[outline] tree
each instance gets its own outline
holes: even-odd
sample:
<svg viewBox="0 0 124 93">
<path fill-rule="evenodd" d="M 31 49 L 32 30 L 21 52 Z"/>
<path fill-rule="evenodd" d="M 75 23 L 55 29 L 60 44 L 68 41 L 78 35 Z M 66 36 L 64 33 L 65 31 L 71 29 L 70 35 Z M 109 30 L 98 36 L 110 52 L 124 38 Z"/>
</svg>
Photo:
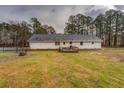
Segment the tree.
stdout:
<svg viewBox="0 0 124 93">
<path fill-rule="evenodd" d="M 51 26 L 45 25 L 41 26 L 46 30 L 48 34 L 56 34 L 56 33 L 55 29 Z"/>
<path fill-rule="evenodd" d="M 65 34 L 72 34 L 76 33 L 76 17 L 72 15 L 69 17 L 67 24 L 66 22 L 66 27 L 64 29 Z"/>
<path fill-rule="evenodd" d="M 26 46 L 28 38 L 29 39 L 31 35 L 31 30 L 28 23 L 24 21 L 23 21 L 19 23 L 11 22 L 10 25 L 11 30 L 10 28 L 11 34 L 11 36 L 10 34 L 12 41 L 13 39 L 13 45 L 17 47 L 17 46 L 24 47 Z"/>
<path fill-rule="evenodd" d="M 122 30 L 123 32 L 123 25 L 122 27 L 123 21 L 122 22 L 123 18 L 122 20 L 123 13 L 120 11 L 115 11 L 115 26 L 114 39 L 114 46 L 117 46 L 118 41 L 117 43 L 117 41 L 119 33 L 121 33 Z"/>
<path fill-rule="evenodd" d="M 115 14 L 115 10 L 111 10 L 113 9 L 106 11 L 105 15 L 106 17 L 106 22 L 107 20 L 106 25 L 106 29 L 108 37 L 108 46 L 112 46 L 112 42 L 114 29 L 115 27 L 114 22 Z"/>
<path fill-rule="evenodd" d="M 67 23 L 66 24 L 66 28 L 65 26 L 64 32 L 67 34 L 87 34 L 88 33 L 87 30 L 87 26 L 91 23 L 89 22 L 90 18 L 89 17 L 87 18 L 86 16 L 81 14 L 76 14 L 78 15 L 71 15 L 69 18 Z"/>
<path fill-rule="evenodd" d="M 104 42 L 104 45 L 109 46 L 119 46 L 122 41 L 122 34 L 121 34 L 124 30 L 124 15 L 121 11 L 113 10 L 112 9 L 107 11 L 106 11 L 104 15 L 102 14 L 98 15 L 94 21 L 94 22 L 96 26 L 97 36 L 101 38 Z"/>
<path fill-rule="evenodd" d="M 86 34 L 90 34 L 89 33 L 88 31 L 93 30 L 91 31 L 93 35 L 94 24 L 93 26 L 93 21 L 92 17 L 88 16 L 86 18 L 86 28 L 87 26 Z"/>
<path fill-rule="evenodd" d="M 123 46 L 124 48 L 124 14 L 123 12 L 122 20 L 122 24 L 121 37 L 121 46 Z"/>
<path fill-rule="evenodd" d="M 22 47 L 23 47 L 27 45 L 27 40 L 30 38 L 31 34 L 31 30 L 29 26 L 29 24 L 26 24 L 28 23 L 24 21 L 20 23 L 20 32 L 19 30 L 18 35 L 21 37 L 18 39 Z"/>
<path fill-rule="evenodd" d="M 39 22 L 37 18 L 31 18 L 31 21 L 33 30 L 33 34 L 48 34 L 46 30 L 42 27 L 41 23 Z"/>
<path fill-rule="evenodd" d="M 95 18 L 94 23 L 96 27 L 96 36 L 97 36 L 103 40 L 103 44 L 106 45 L 106 34 L 107 36 L 106 31 L 105 25 L 106 27 L 106 22 L 105 15 L 101 14 L 100 14 Z"/>
</svg>

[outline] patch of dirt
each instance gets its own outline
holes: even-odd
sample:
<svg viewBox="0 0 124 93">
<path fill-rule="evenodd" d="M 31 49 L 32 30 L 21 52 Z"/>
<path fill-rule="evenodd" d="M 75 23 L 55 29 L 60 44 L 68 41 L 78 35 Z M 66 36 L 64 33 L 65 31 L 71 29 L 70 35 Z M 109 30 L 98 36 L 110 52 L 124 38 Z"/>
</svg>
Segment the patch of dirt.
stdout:
<svg viewBox="0 0 124 93">
<path fill-rule="evenodd" d="M 124 55 L 117 55 L 116 58 L 118 58 L 120 62 L 123 62 L 124 64 Z"/>
<path fill-rule="evenodd" d="M 109 56 L 113 58 L 114 59 L 118 60 L 120 62 L 124 63 L 124 55 L 120 54 L 122 55 L 118 54 L 114 54 L 110 56 L 109 54 Z"/>
<path fill-rule="evenodd" d="M 94 55 L 101 55 L 101 53 L 99 52 L 92 52 L 89 54 Z"/>
</svg>

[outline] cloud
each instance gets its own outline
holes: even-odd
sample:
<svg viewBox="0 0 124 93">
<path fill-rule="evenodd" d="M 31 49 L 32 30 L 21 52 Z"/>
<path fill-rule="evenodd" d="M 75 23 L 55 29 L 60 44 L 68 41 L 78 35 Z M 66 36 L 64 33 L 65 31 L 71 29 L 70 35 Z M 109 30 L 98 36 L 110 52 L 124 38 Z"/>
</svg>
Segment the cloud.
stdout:
<svg viewBox="0 0 124 93">
<path fill-rule="evenodd" d="M 40 21 L 43 24 L 47 24 L 53 26 L 58 33 L 62 33 L 64 32 L 65 22 L 67 22 L 68 19 L 70 15 L 74 15 L 78 13 L 83 13 L 81 14 L 88 15 L 94 17 L 96 17 L 98 14 L 103 13 L 107 10 L 110 9 L 124 9 L 124 7 L 122 6 L 118 6 L 108 5 L 110 6 L 104 5 L 106 6 L 102 5 L 78 5 L 80 6 L 76 5 L 55 5 L 49 6 L 51 5 L 45 6 L 47 5 L 40 5 L 42 6 L 38 5 L 22 6 L 18 5 L 20 6 L 15 6 L 9 5 L 11 6 L 0 6 L 0 22 L 7 21 L 7 22 L 12 20 L 16 21 L 20 21 L 25 20 L 29 22 L 31 17 L 37 17 Z"/>
<path fill-rule="evenodd" d="M 106 12 L 104 11 L 110 10 L 108 9 L 112 9 L 116 10 L 117 8 L 115 6 L 111 5 L 107 6 L 109 5 L 96 5 L 98 6 L 93 6 L 90 10 L 86 12 L 86 15 L 92 16 L 94 18 L 98 15 L 102 13 L 102 14 Z"/>
</svg>

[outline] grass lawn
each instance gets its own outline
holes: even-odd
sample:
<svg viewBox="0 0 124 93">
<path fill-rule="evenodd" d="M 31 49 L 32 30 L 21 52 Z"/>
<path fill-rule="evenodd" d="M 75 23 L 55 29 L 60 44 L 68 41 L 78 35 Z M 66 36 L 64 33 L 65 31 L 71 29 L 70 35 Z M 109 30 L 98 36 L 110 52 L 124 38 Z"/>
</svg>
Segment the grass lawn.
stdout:
<svg viewBox="0 0 124 93">
<path fill-rule="evenodd" d="M 0 87 L 76 87 L 74 88 L 81 87 L 124 87 L 124 48 L 105 48 L 101 50 L 91 50 L 81 51 L 78 53 L 60 53 L 56 51 L 32 51 L 28 52 L 28 55 L 24 57 L 18 57 L 16 53 L 14 52 L 0 52 Z"/>
</svg>

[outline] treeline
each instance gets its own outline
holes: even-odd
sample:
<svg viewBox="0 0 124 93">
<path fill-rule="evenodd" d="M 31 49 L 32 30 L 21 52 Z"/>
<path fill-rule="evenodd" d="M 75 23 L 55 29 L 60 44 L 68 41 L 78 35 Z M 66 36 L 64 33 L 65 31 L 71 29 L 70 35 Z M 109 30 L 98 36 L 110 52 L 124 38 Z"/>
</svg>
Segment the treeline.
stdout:
<svg viewBox="0 0 124 93">
<path fill-rule="evenodd" d="M 84 14 L 71 15 L 68 20 L 66 24 L 66 26 L 64 30 L 65 34 L 81 34 L 85 35 L 89 34 L 91 35 L 95 35 L 102 39 L 103 41 L 102 45 L 103 44 L 105 46 L 111 47 L 113 46 L 117 47 L 115 46 L 124 46 L 124 13 L 122 11 L 114 10 L 109 10 L 104 13 L 105 14 L 99 14 L 94 20 L 92 17 L 83 15 Z"/>
<path fill-rule="evenodd" d="M 114 10 L 108 10 L 103 14 L 99 14 L 96 18 L 92 18 L 92 17 L 81 14 L 73 15 L 71 15 L 66 23 L 66 25 L 64 29 L 64 33 L 67 34 L 76 34 L 91 35 L 95 35 L 102 39 L 103 41 L 102 45 L 109 47 L 123 46 L 124 48 L 124 14 L 122 11 Z M 29 23 L 25 21 L 19 22 L 13 22 L 5 23 L 7 22 L 0 23 L 0 47 L 3 46 L 16 46 L 23 47 L 28 46 L 28 42 L 26 41 L 32 36 L 30 35 L 37 34 L 56 34 L 56 33 L 55 29 L 51 26 L 41 24 L 39 20 L 36 18 L 31 18 L 29 22 Z"/>
<path fill-rule="evenodd" d="M 38 19 L 36 18 L 31 18 L 30 20 L 30 24 L 25 21 L 19 22 L 12 22 L 12 21 L 8 23 L 5 22 L 1 23 L 0 24 L 0 46 L 3 47 L 3 46 L 6 47 L 11 47 L 15 46 L 14 47 L 18 46 L 20 47 L 24 47 L 28 46 L 28 42 L 26 41 L 32 36 L 30 35 L 37 34 L 54 34 L 56 33 L 55 29 L 51 26 L 46 25 L 42 25 Z"/>
</svg>

